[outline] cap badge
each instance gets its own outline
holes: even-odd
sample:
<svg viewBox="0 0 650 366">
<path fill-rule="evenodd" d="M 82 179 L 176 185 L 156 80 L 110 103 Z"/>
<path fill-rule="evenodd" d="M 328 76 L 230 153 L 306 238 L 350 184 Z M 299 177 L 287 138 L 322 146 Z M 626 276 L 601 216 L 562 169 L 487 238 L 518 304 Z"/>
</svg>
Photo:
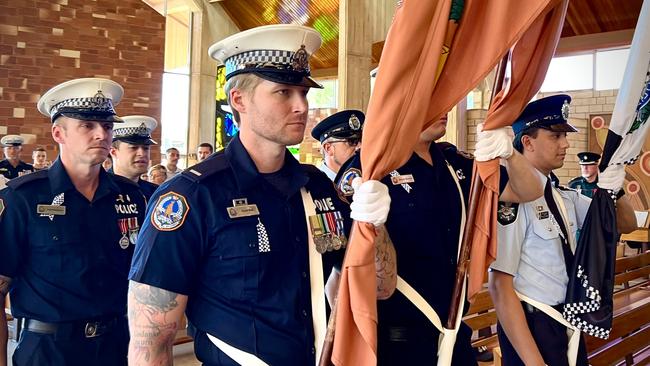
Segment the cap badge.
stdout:
<svg viewBox="0 0 650 366">
<path fill-rule="evenodd" d="M 359 130 L 361 127 L 361 123 L 357 116 L 353 114 L 352 114 L 349 119 L 349 127 L 353 130 Z"/>
<path fill-rule="evenodd" d="M 569 116 L 569 104 L 567 100 L 565 100 L 562 106 L 561 110 L 562 116 L 564 120 L 568 120 Z"/>
<path fill-rule="evenodd" d="M 309 72 L 309 65 L 308 60 L 309 56 L 305 48 L 305 45 L 301 45 L 300 49 L 296 51 L 292 57 L 291 64 L 292 69 L 297 72 Z"/>
</svg>

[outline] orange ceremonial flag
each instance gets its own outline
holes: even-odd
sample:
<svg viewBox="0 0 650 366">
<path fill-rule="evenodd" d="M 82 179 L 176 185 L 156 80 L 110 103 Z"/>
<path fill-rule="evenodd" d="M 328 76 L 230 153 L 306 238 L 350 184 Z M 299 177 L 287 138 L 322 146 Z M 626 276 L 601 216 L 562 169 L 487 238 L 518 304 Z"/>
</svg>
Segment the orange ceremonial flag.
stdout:
<svg viewBox="0 0 650 366">
<path fill-rule="evenodd" d="M 402 166 L 411 155 L 421 132 L 447 112 L 490 72 L 508 50 L 540 16 L 566 0 L 501 0 L 497 1 L 467 0 L 447 60 L 436 82 L 436 76 L 446 34 L 452 0 L 403 0 L 398 6 L 384 46 L 374 90 L 369 103 L 362 141 L 362 161 L 363 179 L 381 179 L 390 171 Z M 374 259 L 375 251 L 373 242 L 376 235 L 372 226 L 355 222 L 343 266 L 338 296 L 338 304 L 332 362 L 339 366 L 375 365 L 377 336 L 376 279 Z M 487 129 L 500 127 L 491 123 Z"/>
</svg>

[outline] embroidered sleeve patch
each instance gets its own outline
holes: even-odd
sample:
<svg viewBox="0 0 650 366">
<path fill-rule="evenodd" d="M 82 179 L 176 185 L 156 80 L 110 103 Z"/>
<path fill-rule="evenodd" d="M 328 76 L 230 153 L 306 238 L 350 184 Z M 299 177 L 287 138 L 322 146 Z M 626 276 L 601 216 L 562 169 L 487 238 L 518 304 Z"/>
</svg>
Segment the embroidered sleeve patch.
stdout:
<svg viewBox="0 0 650 366">
<path fill-rule="evenodd" d="M 190 209 L 185 197 L 175 192 L 169 192 L 160 196 L 151 215 L 151 222 L 159 231 L 173 231 L 182 226 Z"/>
<path fill-rule="evenodd" d="M 354 168 L 350 168 L 343 173 L 337 187 L 340 192 L 346 197 L 354 195 L 354 190 L 352 187 L 352 180 L 357 177 L 361 177 L 361 170 Z"/>
<path fill-rule="evenodd" d="M 512 223 L 516 220 L 518 211 L 518 203 L 501 202 L 501 200 L 498 204 L 497 219 L 500 224 L 505 226 Z"/>
</svg>

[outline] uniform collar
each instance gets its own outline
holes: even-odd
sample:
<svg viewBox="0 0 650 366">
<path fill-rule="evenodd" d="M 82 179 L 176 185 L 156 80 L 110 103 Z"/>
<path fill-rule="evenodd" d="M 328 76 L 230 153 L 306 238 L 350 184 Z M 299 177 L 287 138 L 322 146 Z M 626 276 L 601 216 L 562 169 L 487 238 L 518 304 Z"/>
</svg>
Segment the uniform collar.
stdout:
<svg viewBox="0 0 650 366">
<path fill-rule="evenodd" d="M 231 141 L 226 148 L 225 153 L 226 157 L 230 164 L 237 183 L 241 190 L 247 190 L 259 183 L 259 179 L 263 179 L 257 168 L 245 148 L 241 142 L 239 134 L 237 134 Z M 292 177 L 292 192 L 306 185 L 309 180 L 308 176 L 299 163 L 288 150 L 285 149 L 285 155 L 284 164 L 281 169 L 289 172 Z"/>
<path fill-rule="evenodd" d="M 49 169 L 48 173 L 52 194 L 56 195 L 71 190 L 76 190 L 76 189 L 71 180 L 60 159 L 58 157 Z M 96 200 L 107 194 L 111 191 L 119 192 L 120 188 L 103 168 L 99 168 L 99 184 L 94 196 L 93 200 Z"/>
</svg>

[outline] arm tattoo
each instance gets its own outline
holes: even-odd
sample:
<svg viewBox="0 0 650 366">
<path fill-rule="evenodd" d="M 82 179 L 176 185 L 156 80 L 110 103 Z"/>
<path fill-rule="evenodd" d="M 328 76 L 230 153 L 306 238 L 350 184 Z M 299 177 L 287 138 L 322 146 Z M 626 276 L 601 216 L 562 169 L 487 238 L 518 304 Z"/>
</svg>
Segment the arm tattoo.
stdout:
<svg viewBox="0 0 650 366">
<path fill-rule="evenodd" d="M 394 291 L 397 279 L 396 256 L 393 244 L 385 228 L 383 226 L 376 229 L 377 236 L 375 240 L 376 248 L 375 260 L 377 283 L 377 297 L 380 299 L 385 299 L 391 296 Z"/>
<path fill-rule="evenodd" d="M 173 342 L 178 326 L 178 321 L 183 310 L 179 305 L 179 295 L 173 292 L 147 285 L 131 281 L 129 287 L 129 324 L 131 337 L 129 351 L 129 365 L 172 365 L 173 360 L 172 353 Z"/>
<path fill-rule="evenodd" d="M 4 276 L 0 275 L 0 297 L 3 297 L 7 295 L 9 291 L 9 289 L 11 282 L 11 278 Z"/>
</svg>

